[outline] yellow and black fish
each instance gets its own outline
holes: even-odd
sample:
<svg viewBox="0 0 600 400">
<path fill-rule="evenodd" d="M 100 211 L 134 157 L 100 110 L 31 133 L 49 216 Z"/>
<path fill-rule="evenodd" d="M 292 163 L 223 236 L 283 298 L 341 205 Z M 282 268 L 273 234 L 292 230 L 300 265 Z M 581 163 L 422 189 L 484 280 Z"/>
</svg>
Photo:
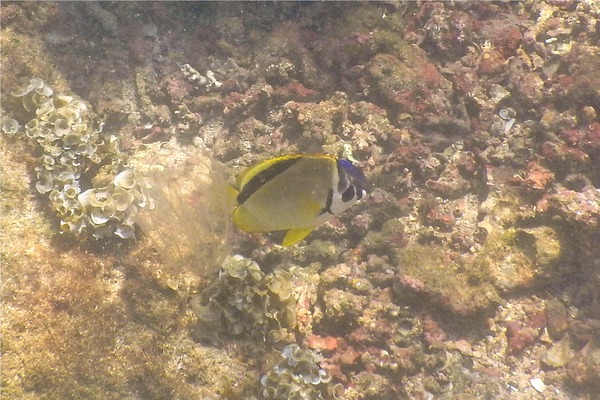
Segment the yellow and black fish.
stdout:
<svg viewBox="0 0 600 400">
<path fill-rule="evenodd" d="M 309 155 L 291 155 L 269 159 L 249 168 L 238 178 L 236 192 L 236 205 L 233 215 L 233 221 L 239 229 L 249 232 L 264 232 L 284 230 L 288 231 L 283 241 L 282 246 L 290 246 L 305 238 L 312 230 L 334 216 L 342 212 L 366 195 L 366 180 L 362 172 L 348 160 L 340 160 L 325 154 L 311 154 Z"/>
</svg>

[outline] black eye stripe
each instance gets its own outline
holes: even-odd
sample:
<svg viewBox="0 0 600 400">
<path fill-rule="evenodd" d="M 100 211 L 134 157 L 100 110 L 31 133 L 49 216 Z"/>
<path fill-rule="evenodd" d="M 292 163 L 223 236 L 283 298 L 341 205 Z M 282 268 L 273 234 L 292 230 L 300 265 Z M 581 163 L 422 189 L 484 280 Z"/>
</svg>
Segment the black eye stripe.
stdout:
<svg viewBox="0 0 600 400">
<path fill-rule="evenodd" d="M 342 201 L 344 202 L 348 202 L 352 200 L 354 198 L 355 194 L 355 189 L 353 185 L 351 185 L 343 192 L 342 197 Z"/>
<path fill-rule="evenodd" d="M 237 199 L 237 203 L 241 205 L 265 184 L 289 168 L 298 161 L 300 160 L 300 157 L 288 159 L 279 161 L 268 168 L 262 171 L 250 179 L 250 180 L 242 189 L 238 195 Z"/>
</svg>

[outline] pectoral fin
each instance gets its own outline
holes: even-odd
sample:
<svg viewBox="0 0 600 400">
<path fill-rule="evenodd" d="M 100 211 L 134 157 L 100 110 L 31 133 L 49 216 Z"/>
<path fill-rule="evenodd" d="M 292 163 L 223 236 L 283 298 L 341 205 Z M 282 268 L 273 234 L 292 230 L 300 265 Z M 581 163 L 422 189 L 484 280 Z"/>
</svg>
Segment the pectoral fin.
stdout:
<svg viewBox="0 0 600 400">
<path fill-rule="evenodd" d="M 313 228 L 306 228 L 302 229 L 293 229 L 288 231 L 282 243 L 284 247 L 290 246 L 302 240 L 310 234 L 313 230 Z"/>
</svg>

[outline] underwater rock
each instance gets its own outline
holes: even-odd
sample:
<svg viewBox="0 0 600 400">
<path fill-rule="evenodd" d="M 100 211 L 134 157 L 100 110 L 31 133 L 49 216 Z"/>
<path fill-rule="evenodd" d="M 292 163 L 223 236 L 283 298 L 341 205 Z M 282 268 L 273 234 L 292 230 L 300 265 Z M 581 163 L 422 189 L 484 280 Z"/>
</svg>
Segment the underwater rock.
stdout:
<svg viewBox="0 0 600 400">
<path fill-rule="evenodd" d="M 474 261 L 476 267 L 488 272 L 491 280 L 499 290 L 506 291 L 524 287 L 531 287 L 539 284 L 551 277 L 564 272 L 559 266 L 560 261 L 565 257 L 565 245 L 555 230 L 546 226 L 534 227 L 536 228 L 522 229 L 508 228 L 503 231 L 494 232 L 489 235 L 481 250 L 477 255 Z"/>
<path fill-rule="evenodd" d="M 347 97 L 344 93 L 338 92 L 333 95 L 330 99 L 317 103 L 307 103 L 291 101 L 283 105 L 283 112 L 290 127 L 290 134 L 298 134 L 298 130 L 302 136 L 302 140 L 306 143 L 307 147 L 316 149 L 324 145 L 333 143 L 337 140 L 335 134 L 341 131 L 341 123 L 347 119 L 346 114 L 346 109 Z"/>
<path fill-rule="evenodd" d="M 524 326 L 520 321 L 509 321 L 506 325 L 506 335 L 508 344 L 508 348 L 512 354 L 521 354 L 525 348 L 533 344 L 536 339 L 536 334 L 532 328 L 528 326 Z"/>
<path fill-rule="evenodd" d="M 112 12 L 102 7 L 100 3 L 88 2 L 90 3 L 82 3 L 80 6 L 82 10 L 92 18 L 99 22 L 100 24 L 107 33 L 118 37 L 120 25 L 116 15 Z"/>
<path fill-rule="evenodd" d="M 325 336 L 325 337 L 317 335 L 311 335 L 306 338 L 306 343 L 309 348 L 318 350 L 322 351 L 325 350 L 329 351 L 337 349 L 338 343 L 337 338 L 330 336 Z"/>
<path fill-rule="evenodd" d="M 530 162 L 527 167 L 527 171 L 522 183 L 525 188 L 530 191 L 535 192 L 541 192 L 547 189 L 548 186 L 554 181 L 555 177 L 554 173 L 540 165 L 534 162 Z"/>
<path fill-rule="evenodd" d="M 439 132 L 459 136 L 465 134 L 469 131 L 470 124 L 466 116 L 456 111 L 459 107 L 448 102 L 451 91 L 451 83 L 442 76 L 435 66 L 428 61 L 419 50 L 407 45 L 402 47 L 403 53 L 397 57 L 391 54 L 378 54 L 374 56 L 367 66 L 367 78 L 372 88 L 371 96 L 383 98 L 389 105 L 388 111 L 390 115 L 390 119 L 400 121 L 409 120 L 433 137 Z M 374 101 L 375 105 L 382 102 Z"/>
<path fill-rule="evenodd" d="M 345 291 L 337 289 L 332 289 L 325 292 L 323 296 L 325 318 L 329 320 L 347 323 L 357 317 L 362 313 L 363 309 L 368 303 L 368 299 L 366 296 L 358 295 Z"/>
<path fill-rule="evenodd" d="M 538 208 L 540 212 L 555 213 L 563 217 L 567 221 L 575 226 L 579 226 L 588 229 L 596 229 L 600 223 L 600 189 L 588 186 L 579 191 L 576 191 L 563 188 L 559 188 L 555 192 L 544 197 L 538 204 Z"/>
<path fill-rule="evenodd" d="M 582 354 L 577 356 L 569 363 L 567 369 L 567 374 L 572 384 L 574 384 L 581 388 L 593 388 L 595 389 L 600 388 L 600 348 L 593 348 L 586 354 Z"/>
<path fill-rule="evenodd" d="M 556 340 L 560 339 L 569 328 L 569 316 L 566 307 L 562 303 L 562 302 L 556 299 L 547 299 L 545 306 L 545 315 L 547 322 L 547 329 L 549 334 L 552 339 Z"/>
<path fill-rule="evenodd" d="M 548 349 L 542 354 L 541 359 L 542 362 L 549 367 L 558 368 L 565 366 L 573 357 L 573 353 L 570 346 L 570 340 L 568 336 L 564 337 L 559 341 L 555 343 Z"/>
<path fill-rule="evenodd" d="M 497 51 L 492 49 L 484 52 L 478 65 L 476 70 L 479 76 L 485 77 L 486 76 L 495 76 L 501 74 L 505 70 L 507 66 L 505 57 L 501 53 Z"/>
<path fill-rule="evenodd" d="M 600 67 L 600 56 L 597 54 L 587 54 L 583 53 L 578 61 L 578 67 L 576 72 L 573 77 L 572 84 L 568 86 L 566 94 L 569 101 L 574 101 L 578 103 L 585 101 L 597 104 L 600 99 L 600 79 L 597 72 Z"/>
<path fill-rule="evenodd" d="M 201 74 L 191 66 L 188 64 L 183 64 L 181 67 L 181 71 L 187 79 L 199 88 L 203 88 L 204 90 L 209 92 L 211 91 L 220 89 L 222 85 L 222 82 L 219 82 L 215 77 L 213 71 L 209 70 L 203 75 Z"/>
<path fill-rule="evenodd" d="M 306 250 L 305 256 L 307 262 L 319 262 L 325 265 L 328 265 L 335 262 L 338 258 L 340 253 L 340 248 L 334 242 L 330 241 L 325 241 L 316 239 L 316 240 L 311 241 Z"/>
<path fill-rule="evenodd" d="M 356 393 L 358 399 L 372 399 L 395 398 L 397 395 L 389 379 L 383 375 L 367 371 L 362 371 L 354 377 L 353 382 L 355 387 L 353 391 Z"/>
<path fill-rule="evenodd" d="M 473 186 L 472 179 L 476 163 L 472 156 L 465 152 L 459 151 L 454 153 L 449 161 L 437 179 L 430 179 L 425 182 L 426 186 L 434 191 L 438 195 L 448 199 L 456 198 L 463 196 L 471 191 Z"/>
<path fill-rule="evenodd" d="M 499 297 L 496 291 L 487 280 L 487 275 L 477 265 L 473 265 L 468 261 L 462 261 L 459 255 L 442 246 L 413 244 L 404 248 L 396 249 L 394 253 L 393 267 L 396 272 L 396 279 L 394 283 L 394 291 L 402 298 L 408 298 L 415 295 L 433 302 L 459 315 L 470 315 L 486 309 L 499 301 Z"/>
</svg>

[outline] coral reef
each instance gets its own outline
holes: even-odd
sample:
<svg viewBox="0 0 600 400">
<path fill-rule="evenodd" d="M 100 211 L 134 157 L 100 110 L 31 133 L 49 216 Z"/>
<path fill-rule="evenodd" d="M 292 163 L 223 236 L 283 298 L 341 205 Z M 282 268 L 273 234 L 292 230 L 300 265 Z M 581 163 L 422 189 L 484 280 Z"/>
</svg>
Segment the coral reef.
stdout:
<svg viewBox="0 0 600 400">
<path fill-rule="evenodd" d="M 2 207 L 3 309 L 2 388 L 10 398 L 204 398 L 208 399 L 335 398 L 350 400 L 430 398 L 592 399 L 596 394 L 599 376 L 600 278 L 600 172 L 595 163 L 600 154 L 599 6 L 594 2 L 521 1 L 517 2 L 134 3 L 130 2 L 55 3 L 1 2 Z M 317 229 L 305 243 L 285 249 L 278 246 L 281 234 L 241 234 L 229 229 L 227 180 L 255 161 L 293 152 L 324 152 L 356 161 L 372 184 L 369 196 L 353 209 Z M 105 240 L 70 240 L 60 230 Z M 106 240 L 117 235 L 137 240 Z"/>
</svg>

